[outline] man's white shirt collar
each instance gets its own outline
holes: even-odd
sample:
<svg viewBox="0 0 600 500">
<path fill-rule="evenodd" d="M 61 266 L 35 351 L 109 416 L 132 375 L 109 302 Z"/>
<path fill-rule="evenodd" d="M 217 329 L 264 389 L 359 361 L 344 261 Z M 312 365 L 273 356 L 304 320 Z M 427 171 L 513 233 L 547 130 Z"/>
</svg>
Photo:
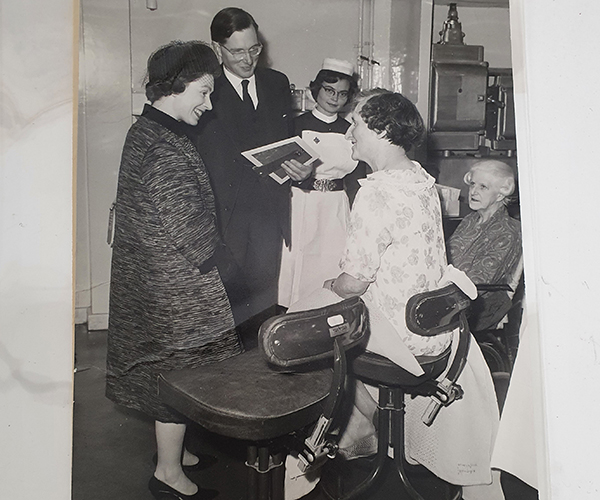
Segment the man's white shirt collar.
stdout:
<svg viewBox="0 0 600 500">
<path fill-rule="evenodd" d="M 224 66 L 223 65 L 224 74 L 238 94 L 242 100 L 243 96 L 242 80 L 249 80 L 248 91 L 256 109 L 258 102 L 258 97 L 256 87 L 256 79 L 254 74 L 248 78 L 241 78 L 233 73 Z"/>
</svg>

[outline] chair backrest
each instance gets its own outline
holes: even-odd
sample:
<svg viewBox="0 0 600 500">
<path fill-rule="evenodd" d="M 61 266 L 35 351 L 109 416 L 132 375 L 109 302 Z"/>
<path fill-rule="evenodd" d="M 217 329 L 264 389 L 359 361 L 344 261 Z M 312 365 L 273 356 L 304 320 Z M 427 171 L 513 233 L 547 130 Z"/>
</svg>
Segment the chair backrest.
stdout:
<svg viewBox="0 0 600 500">
<path fill-rule="evenodd" d="M 333 357 L 334 351 L 334 340 L 339 338 L 339 343 L 344 350 L 366 343 L 368 336 L 368 314 L 364 302 L 358 297 L 353 297 L 332 305 L 316 309 L 285 314 L 268 319 L 261 326 L 259 332 L 259 345 L 269 363 L 277 366 L 286 368 L 303 365 L 320 360 Z"/>
<path fill-rule="evenodd" d="M 450 284 L 440 289 L 419 293 L 411 297 L 407 302 L 405 310 L 405 317 L 407 326 L 412 332 L 422 336 L 433 336 L 456 329 L 460 323 L 460 313 L 467 310 L 470 306 L 471 302 L 468 296 L 464 294 L 456 284 Z"/>
</svg>

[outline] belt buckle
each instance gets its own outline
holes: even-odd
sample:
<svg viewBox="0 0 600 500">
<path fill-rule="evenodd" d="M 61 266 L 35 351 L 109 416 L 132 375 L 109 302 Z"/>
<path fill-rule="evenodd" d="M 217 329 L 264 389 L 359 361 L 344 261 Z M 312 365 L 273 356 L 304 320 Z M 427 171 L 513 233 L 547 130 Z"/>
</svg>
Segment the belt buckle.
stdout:
<svg viewBox="0 0 600 500">
<path fill-rule="evenodd" d="M 327 192 L 334 191 L 335 187 L 335 183 L 333 180 L 329 179 L 315 179 L 313 182 L 313 188 L 318 191 L 325 192 Z"/>
</svg>

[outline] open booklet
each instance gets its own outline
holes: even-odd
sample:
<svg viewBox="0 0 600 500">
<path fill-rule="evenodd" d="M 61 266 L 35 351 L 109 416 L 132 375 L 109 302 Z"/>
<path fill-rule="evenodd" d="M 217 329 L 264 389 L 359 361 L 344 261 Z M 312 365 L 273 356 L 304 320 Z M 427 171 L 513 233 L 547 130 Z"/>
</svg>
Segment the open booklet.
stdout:
<svg viewBox="0 0 600 500">
<path fill-rule="evenodd" d="M 242 153 L 253 165 L 253 169 L 262 177 L 269 176 L 280 184 L 285 183 L 289 178 L 285 171 L 281 166 L 284 161 L 294 159 L 303 164 L 308 165 L 315 161 L 320 156 L 312 150 L 303 139 L 297 136 L 260 147 L 242 152 Z"/>
</svg>

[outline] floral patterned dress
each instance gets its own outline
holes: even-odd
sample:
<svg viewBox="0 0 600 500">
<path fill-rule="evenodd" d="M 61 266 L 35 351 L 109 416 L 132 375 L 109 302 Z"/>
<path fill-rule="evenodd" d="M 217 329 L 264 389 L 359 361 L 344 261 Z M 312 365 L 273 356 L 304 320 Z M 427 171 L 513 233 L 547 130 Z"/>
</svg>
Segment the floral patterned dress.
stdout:
<svg viewBox="0 0 600 500">
<path fill-rule="evenodd" d="M 371 283 L 363 297 L 369 308 L 376 307 L 394 328 L 413 355 L 434 355 L 443 351 L 451 341 L 451 333 L 430 337 L 421 337 L 407 330 L 405 319 L 405 306 L 408 299 L 414 294 L 436 288 L 446 266 L 446 260 L 440 203 L 433 179 L 417 162 L 413 162 L 413 168 L 402 170 L 381 170 L 368 175 L 361 183 L 351 214 L 344 256 L 340 264 L 342 270 L 357 279 Z M 371 336 L 378 334 L 372 330 Z"/>
<path fill-rule="evenodd" d="M 371 282 L 363 297 L 371 315 L 376 307 L 393 327 L 402 341 L 415 356 L 441 353 L 451 342 L 452 332 L 431 337 L 420 337 L 407 330 L 404 317 L 406 300 L 414 294 L 436 288 L 446 266 L 446 260 L 440 203 L 433 179 L 415 162 L 414 168 L 402 171 L 396 170 L 376 171 L 363 180 L 352 209 L 345 255 L 340 265 L 345 272 L 360 280 Z M 498 409 L 491 375 L 476 342 L 472 341 L 466 363 L 458 381 L 464 390 L 464 397 L 441 411 L 431 426 L 424 425 L 422 418 L 430 399 L 426 397 L 406 397 L 406 455 L 409 462 L 423 465 L 440 478 L 453 484 L 463 485 L 464 498 L 492 500 L 501 500 L 503 496 L 498 480 L 492 483 L 490 464 L 491 452 L 498 423 Z M 386 332 L 379 333 L 373 326 L 368 346 L 369 351 L 374 337 L 384 337 L 389 346 L 387 352 L 380 341 L 378 354 L 389 355 L 397 343 L 391 342 Z"/>
</svg>

